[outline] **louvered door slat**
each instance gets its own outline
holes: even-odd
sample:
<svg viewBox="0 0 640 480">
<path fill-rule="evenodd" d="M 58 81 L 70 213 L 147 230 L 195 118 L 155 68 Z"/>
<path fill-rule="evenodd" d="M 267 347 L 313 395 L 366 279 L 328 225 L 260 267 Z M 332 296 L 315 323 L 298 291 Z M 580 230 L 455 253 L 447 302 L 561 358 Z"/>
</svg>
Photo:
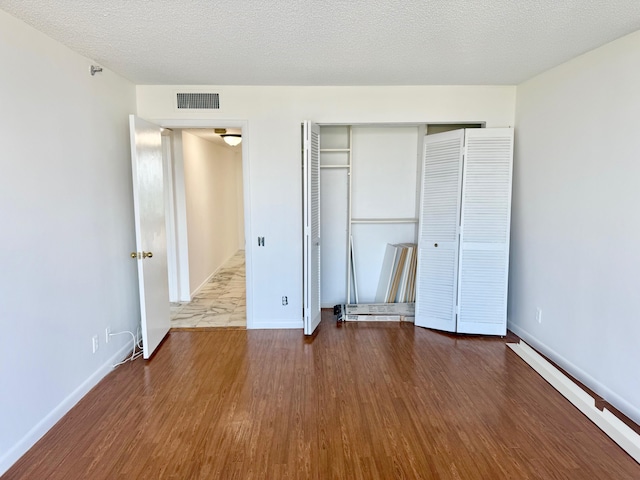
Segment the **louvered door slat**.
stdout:
<svg viewBox="0 0 640 480">
<path fill-rule="evenodd" d="M 464 130 L 459 130 L 425 137 L 424 161 L 422 175 L 422 197 L 418 249 L 418 259 L 416 289 L 416 308 L 415 325 L 455 332 L 456 325 L 455 320 L 457 281 L 458 249 L 458 231 L 460 208 L 460 195 L 462 172 L 462 153 Z"/>
<path fill-rule="evenodd" d="M 304 333 L 309 336 L 314 332 L 321 319 L 320 308 L 321 266 L 320 225 L 320 199 L 319 126 L 310 122 L 304 122 L 303 127 L 304 148 L 303 153 L 304 187 L 303 192 L 304 200 L 304 260 L 303 291 L 304 311 Z"/>
<path fill-rule="evenodd" d="M 460 258 L 458 285 L 459 289 L 458 296 L 459 311 L 457 331 L 463 333 L 505 335 L 506 331 L 506 318 L 509 244 L 513 134 L 513 129 L 473 129 L 466 132 L 466 153 L 463 181 Z"/>
<path fill-rule="evenodd" d="M 317 316 L 315 320 L 319 323 L 320 317 L 320 295 L 321 281 L 320 277 L 321 271 L 320 239 L 321 237 L 320 226 L 320 193 L 319 132 L 319 128 L 312 128 L 310 133 L 311 141 L 311 162 L 310 166 L 311 182 L 311 231 L 312 245 L 311 250 L 313 266 L 312 271 L 313 276 L 311 285 L 312 289 L 311 296 L 311 309 Z M 311 327 L 315 330 L 317 323 Z"/>
</svg>

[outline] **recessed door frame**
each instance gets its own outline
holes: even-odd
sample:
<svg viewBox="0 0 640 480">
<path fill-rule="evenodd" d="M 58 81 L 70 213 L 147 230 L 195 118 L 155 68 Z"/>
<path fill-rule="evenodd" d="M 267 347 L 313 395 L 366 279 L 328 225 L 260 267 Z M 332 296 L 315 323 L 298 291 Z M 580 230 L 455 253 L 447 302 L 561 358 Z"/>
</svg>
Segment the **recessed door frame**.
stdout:
<svg viewBox="0 0 640 480">
<path fill-rule="evenodd" d="M 252 253 L 249 242 L 246 239 L 252 238 L 251 227 L 251 199 L 250 176 L 249 145 L 249 129 L 247 120 L 199 119 L 148 119 L 152 122 L 164 128 L 182 129 L 201 128 L 240 128 L 242 133 L 242 141 L 241 146 L 242 156 L 244 220 L 246 284 L 246 303 L 247 329 L 253 328 L 254 324 L 253 314 L 252 269 Z M 184 275 L 183 271 L 180 275 Z"/>
</svg>

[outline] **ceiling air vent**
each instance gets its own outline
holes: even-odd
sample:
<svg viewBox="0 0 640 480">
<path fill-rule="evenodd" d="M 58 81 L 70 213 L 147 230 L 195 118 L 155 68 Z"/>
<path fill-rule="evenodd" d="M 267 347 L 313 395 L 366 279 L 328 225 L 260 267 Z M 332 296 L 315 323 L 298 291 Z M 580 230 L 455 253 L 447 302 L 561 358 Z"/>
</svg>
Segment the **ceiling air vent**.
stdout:
<svg viewBox="0 0 640 480">
<path fill-rule="evenodd" d="M 219 93 L 177 93 L 177 105 L 178 109 L 219 109 Z"/>
</svg>

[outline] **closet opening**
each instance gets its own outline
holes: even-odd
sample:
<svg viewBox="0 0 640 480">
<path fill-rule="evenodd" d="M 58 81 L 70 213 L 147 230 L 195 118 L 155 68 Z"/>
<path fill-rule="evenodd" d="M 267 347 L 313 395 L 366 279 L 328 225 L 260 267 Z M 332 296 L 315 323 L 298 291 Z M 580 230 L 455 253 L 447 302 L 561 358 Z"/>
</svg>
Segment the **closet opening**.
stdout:
<svg viewBox="0 0 640 480">
<path fill-rule="evenodd" d="M 440 290 L 438 265 L 458 275 L 457 250 L 459 239 L 463 191 L 462 161 L 466 146 L 465 137 L 476 139 L 470 132 L 485 128 L 484 122 L 468 123 L 386 124 L 347 125 L 325 124 L 318 126 L 318 166 L 308 165 L 310 173 L 317 167 L 319 182 L 319 241 L 319 303 L 322 308 L 350 305 L 406 304 L 412 307 L 421 302 L 423 306 L 433 307 L 432 297 Z M 430 240 L 431 230 L 420 229 L 428 217 L 429 224 L 438 226 L 442 209 L 453 211 L 452 227 L 456 251 L 447 258 L 436 257 L 426 271 L 426 257 L 418 245 Z M 510 197 L 512 133 L 509 129 L 491 129 L 488 136 L 482 134 L 476 144 L 489 140 L 488 150 L 478 149 L 481 157 L 489 150 L 489 157 L 495 153 L 492 135 L 504 136 L 496 141 L 506 154 L 500 173 L 479 189 L 493 188 L 491 182 L 506 181 L 504 185 L 496 187 L 496 198 Z M 431 182 L 426 183 L 424 169 L 435 164 L 424 162 L 431 154 L 427 145 L 432 145 L 450 132 L 459 142 L 442 148 L 457 158 L 458 165 L 452 170 L 438 171 L 438 165 L 430 172 Z M 376 308 L 369 312 L 376 315 L 360 317 L 361 310 L 353 310 L 354 315 L 349 316 L 342 312 L 342 320 L 413 320 L 415 315 L 406 310 L 402 311 Z M 426 197 L 437 200 L 441 190 L 450 187 L 452 197 L 443 204 L 426 204 Z M 493 168 L 493 158 L 483 158 L 479 164 L 490 166 L 480 172 L 480 178 L 486 178 Z M 452 315 L 457 315 L 457 282 L 453 287 L 454 301 Z M 491 219 L 492 215 L 505 213 L 505 209 L 487 212 L 485 219 Z M 487 198 L 480 198 L 479 203 L 491 201 L 493 193 L 489 192 Z M 426 184 L 434 195 L 424 196 Z M 305 262 L 305 267 L 313 270 L 314 262 Z M 313 199 L 307 197 L 305 192 L 307 203 L 312 206 Z M 419 283 L 428 276 L 432 281 Z M 446 250 L 441 242 L 440 254 Z M 428 208 L 437 214 L 429 216 Z M 313 206 L 304 210 L 314 212 Z M 493 326 L 488 333 L 495 333 Z M 419 314 L 425 316 L 424 308 Z"/>
</svg>

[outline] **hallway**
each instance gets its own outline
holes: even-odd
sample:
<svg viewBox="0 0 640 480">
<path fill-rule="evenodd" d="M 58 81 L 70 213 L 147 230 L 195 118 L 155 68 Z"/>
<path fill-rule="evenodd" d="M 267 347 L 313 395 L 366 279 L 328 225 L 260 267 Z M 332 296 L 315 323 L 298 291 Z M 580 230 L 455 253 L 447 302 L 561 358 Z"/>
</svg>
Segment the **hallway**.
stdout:
<svg viewBox="0 0 640 480">
<path fill-rule="evenodd" d="M 171 303 L 171 328 L 227 327 L 246 328 L 246 293 L 245 270 L 245 250 L 240 250 L 229 259 L 209 282 L 195 295 L 190 303 Z"/>
</svg>

